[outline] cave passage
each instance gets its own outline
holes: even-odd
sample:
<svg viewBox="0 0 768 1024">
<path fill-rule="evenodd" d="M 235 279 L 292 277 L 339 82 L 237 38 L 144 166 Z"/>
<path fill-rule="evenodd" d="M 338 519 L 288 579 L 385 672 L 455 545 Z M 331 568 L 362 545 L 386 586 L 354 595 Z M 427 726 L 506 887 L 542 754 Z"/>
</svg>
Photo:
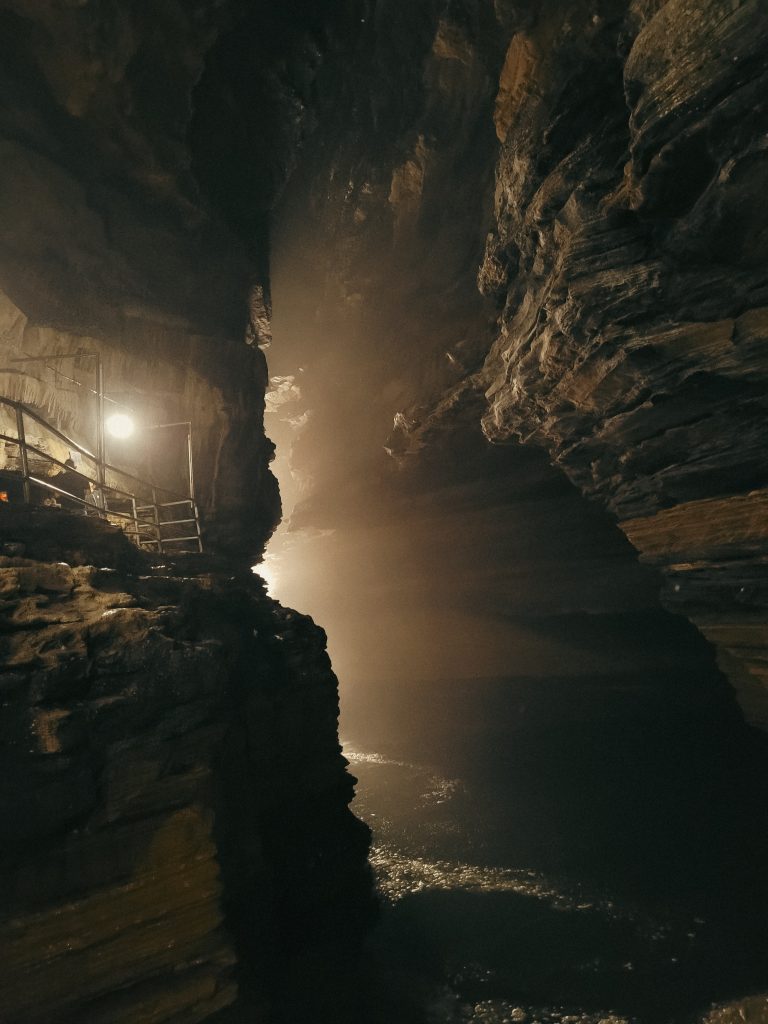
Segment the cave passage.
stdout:
<svg viewBox="0 0 768 1024">
<path fill-rule="evenodd" d="M 526 33 L 518 19 L 510 48 L 494 59 L 481 4 L 420 22 L 391 7 L 374 14 L 351 61 L 353 92 L 340 94 L 357 119 L 351 127 L 337 111 L 323 110 L 317 146 L 302 158 L 271 218 L 273 325 L 266 430 L 275 441 L 285 517 L 266 553 L 271 592 L 323 623 L 341 686 L 340 736 L 359 782 L 355 809 L 373 828 L 373 859 L 384 901 L 383 922 L 373 938 L 368 1018 L 385 1021 L 691 1020 L 765 986 L 766 748 L 743 719 L 711 647 L 686 619 L 661 608 L 664 577 L 639 557 L 615 524 L 695 496 L 764 485 L 764 470 L 744 451 L 716 483 L 706 463 L 717 416 L 736 412 L 731 384 L 699 372 L 667 395 L 666 362 L 655 380 L 653 341 L 637 352 L 637 382 L 606 343 L 606 368 L 590 367 L 592 337 L 634 338 L 650 315 L 632 276 L 665 230 L 615 212 L 588 244 L 590 190 L 605 197 L 599 175 L 617 175 L 627 136 L 619 53 L 597 35 L 582 45 L 558 34 L 555 5 Z M 486 412 L 498 382 L 478 368 L 496 318 L 508 331 L 496 345 L 520 344 L 520 371 L 509 387 L 513 411 L 529 385 L 535 395 L 505 434 Z M 561 397 L 547 378 L 572 373 L 558 353 L 571 345 L 584 379 Z M 509 162 L 488 175 L 488 155 L 508 131 Z M 580 333 L 580 307 L 608 303 L 607 328 L 596 312 Z M 692 196 L 701 187 L 690 162 L 677 171 Z M 591 420 L 579 403 L 600 402 L 607 392 L 605 419 Z M 673 292 L 679 270 L 673 259 L 657 269 Z M 545 114 L 527 89 L 530 75 L 549 98 Z M 665 592 L 678 611 L 683 577 L 673 577 Z M 540 296 L 537 283 L 550 256 L 556 268 Z M 631 396 L 622 415 L 610 374 Z M 688 315 L 664 308 L 658 330 Z M 530 243 L 552 216 L 552 241 Z M 533 355 L 525 347 L 538 334 L 547 339 Z M 575 61 L 559 78 L 558 59 Z"/>
<path fill-rule="evenodd" d="M 768 1021 L 768 208 L 768 7 L 764 0 L 168 0 L 0 0 L 0 887 L 0 1020 L 5 1024 L 758 1024 Z M 57 501 L 56 478 L 102 498 Z"/>
<path fill-rule="evenodd" d="M 291 510 L 267 549 L 271 593 L 324 623 L 341 683 L 340 736 L 358 783 L 354 808 L 373 829 L 373 860 L 384 910 L 354 981 L 338 980 L 329 1021 L 348 998 L 369 1022 L 540 1021 L 667 1021 L 703 1018 L 708 1008 L 763 985 L 766 950 L 764 861 L 768 831 L 763 793 L 768 777 L 767 745 L 743 721 L 709 646 L 686 620 L 659 607 L 659 574 L 643 565 L 608 515 L 581 496 L 542 452 L 515 444 L 490 446 L 477 425 L 475 401 L 445 418 L 418 459 L 388 476 L 384 452 L 380 474 L 361 475 L 337 500 L 318 480 L 324 501 Z M 328 433 L 312 432 L 311 443 L 345 457 L 346 431 L 336 410 Z M 295 275 L 286 283 L 275 275 L 275 349 L 288 314 Z M 348 355 L 345 380 L 356 378 L 354 357 Z M 296 492 L 290 477 L 283 496 Z"/>
</svg>

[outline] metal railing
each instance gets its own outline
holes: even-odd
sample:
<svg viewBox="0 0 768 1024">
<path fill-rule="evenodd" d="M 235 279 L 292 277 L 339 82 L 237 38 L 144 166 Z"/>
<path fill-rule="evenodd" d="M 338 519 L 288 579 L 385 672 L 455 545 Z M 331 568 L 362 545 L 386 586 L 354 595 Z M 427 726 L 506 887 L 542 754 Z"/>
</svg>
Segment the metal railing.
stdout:
<svg viewBox="0 0 768 1024">
<path fill-rule="evenodd" d="M 165 554 L 203 551 L 199 514 L 195 499 L 147 482 L 105 462 L 101 453 L 96 456 L 20 402 L 0 396 L 0 404 L 14 411 L 16 436 L 0 433 L 0 441 L 5 442 L 6 461 L 16 462 L 16 468 L 0 468 L 0 493 L 4 484 L 20 484 L 21 500 L 27 504 L 47 504 L 105 519 L 122 528 L 127 537 L 140 548 Z M 91 468 L 91 475 L 79 468 L 74 469 L 29 440 L 26 421 L 35 423 L 79 455 Z M 48 478 L 38 473 L 35 465 L 57 466 L 65 473 L 74 474 L 81 478 L 84 486 L 82 495 L 74 494 L 55 484 L 56 477 Z M 106 482 L 108 474 L 128 482 L 124 488 Z M 8 445 L 18 450 L 8 453 Z M 90 493 L 84 497 L 85 485 Z"/>
</svg>

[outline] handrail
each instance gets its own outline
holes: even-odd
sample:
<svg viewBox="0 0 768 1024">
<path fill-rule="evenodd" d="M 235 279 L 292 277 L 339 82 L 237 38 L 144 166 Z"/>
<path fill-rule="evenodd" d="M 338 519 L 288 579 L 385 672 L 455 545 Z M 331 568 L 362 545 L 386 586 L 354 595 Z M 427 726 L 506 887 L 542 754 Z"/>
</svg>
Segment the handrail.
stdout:
<svg viewBox="0 0 768 1024">
<path fill-rule="evenodd" d="M 28 451 L 32 451 L 46 461 L 57 465 L 63 469 L 69 468 L 60 460 L 34 445 L 25 440 L 25 446 Z M 120 488 L 104 484 L 102 486 L 117 494 L 130 498 L 135 497 L 132 492 L 125 491 Z M 85 479 L 95 484 L 99 481 L 91 477 L 87 474 L 78 469 L 77 472 Z M 0 434 L 0 439 L 6 440 L 14 444 L 18 444 L 17 439 L 8 437 L 8 435 Z M 138 478 L 130 477 L 142 483 Z M 122 472 L 119 469 L 115 472 Z M 69 493 L 63 491 L 60 493 Z"/>
<path fill-rule="evenodd" d="M 82 455 L 98 464 L 98 458 L 90 451 L 76 442 L 20 401 L 0 396 L 0 403 L 15 409 L 20 409 L 24 414 L 41 425 L 69 447 L 74 449 Z M 116 472 L 138 483 L 155 488 L 168 494 L 178 494 L 178 492 L 162 486 L 151 484 L 120 468 L 104 462 L 104 469 Z M 2 435 L 8 440 L 15 442 L 17 439 Z M 52 456 L 47 457 L 55 462 Z"/>
<path fill-rule="evenodd" d="M 63 434 L 60 430 L 49 423 L 23 403 L 17 400 L 11 399 L 4 396 L 0 396 L 0 404 L 2 404 L 21 411 L 43 425 L 61 440 L 65 442 L 70 448 L 74 448 L 81 454 L 95 460 L 95 456 L 87 449 L 80 445 L 72 439 Z"/>
<path fill-rule="evenodd" d="M 21 479 L 24 503 L 30 504 L 32 500 L 31 484 L 53 492 L 83 507 L 86 515 L 93 508 L 92 514 L 102 518 L 110 517 L 132 524 L 133 530 L 123 529 L 138 547 L 156 546 L 159 552 L 164 553 L 164 546 L 195 541 L 199 552 L 203 551 L 202 539 L 197 504 L 192 496 L 179 498 L 178 493 L 168 488 L 152 484 L 101 460 L 21 402 L 0 395 L 0 404 L 15 410 L 17 437 L 0 432 L 0 439 L 18 447 L 21 466 Z M 74 471 L 85 481 L 92 485 L 100 499 L 101 505 L 85 500 L 44 479 L 31 475 L 28 456 L 32 452 L 44 461 L 55 465 L 66 471 L 71 468 L 57 458 L 27 440 L 24 421 L 26 415 L 67 445 L 70 450 L 75 450 L 96 465 L 96 478 L 78 469 Z M 105 474 L 108 470 L 138 484 L 152 495 L 152 502 L 137 507 L 135 493 L 105 483 Z M 161 519 L 160 511 L 189 504 L 193 518 Z M 190 523 L 195 523 L 196 535 L 168 537 L 162 533 L 164 529 L 183 526 Z M 120 501 L 131 501 L 133 515 L 109 507 L 108 495 L 116 495 Z M 158 491 L 177 499 L 169 502 L 158 501 Z M 140 517 L 139 511 L 153 514 L 151 520 Z M 16 472 L 6 470 L 5 475 Z"/>
<path fill-rule="evenodd" d="M 63 496 L 83 507 L 87 514 L 92 509 L 92 514 L 101 518 L 108 517 L 120 519 L 133 524 L 136 530 L 132 531 L 134 541 L 141 547 L 146 543 L 158 544 L 159 550 L 163 552 L 163 545 L 192 541 L 198 542 L 198 550 L 202 551 L 199 533 L 193 536 L 167 536 L 162 533 L 164 529 L 195 523 L 199 529 L 199 518 L 195 507 L 195 518 L 188 519 L 156 520 L 151 521 L 114 509 L 102 508 L 72 494 L 46 480 L 30 475 L 29 482 Z M 152 530 L 155 534 L 154 539 L 142 536 L 141 530 Z M 168 503 L 147 507 L 154 510 L 170 507 Z M 129 497 L 128 492 L 119 492 Z M 105 490 L 114 490 L 107 486 Z M 189 504 L 195 505 L 190 499 Z"/>
</svg>

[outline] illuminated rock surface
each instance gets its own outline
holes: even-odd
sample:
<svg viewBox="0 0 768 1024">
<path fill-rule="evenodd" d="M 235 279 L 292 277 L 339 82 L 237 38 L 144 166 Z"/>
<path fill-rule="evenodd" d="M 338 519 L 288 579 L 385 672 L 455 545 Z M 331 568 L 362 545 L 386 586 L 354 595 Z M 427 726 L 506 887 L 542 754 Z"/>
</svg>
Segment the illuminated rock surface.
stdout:
<svg viewBox="0 0 768 1024">
<path fill-rule="evenodd" d="M 4 1022 L 201 1020 L 235 999 L 238 950 L 252 967 L 244 986 L 266 1004 L 273 996 L 269 971 L 279 972 L 297 948 L 312 947 L 343 918 L 345 934 L 353 937 L 367 905 L 367 829 L 347 811 L 353 788 L 337 743 L 337 682 L 324 651 L 324 634 L 312 622 L 266 598 L 257 578 L 237 582 L 219 571 L 191 577 L 173 576 L 166 567 L 146 575 L 5 556 L 0 566 L 3 652 L 2 859 L 3 912 L 0 993 Z M 3 534 L 33 547 L 33 529 L 21 530 L 3 516 Z"/>
<path fill-rule="evenodd" d="M 336 741 L 336 689 L 319 630 L 243 582 L 281 516 L 263 423 L 267 345 L 288 394 L 302 394 L 279 430 L 299 432 L 291 467 L 306 484 L 294 524 L 369 543 L 377 515 L 410 513 L 435 560 L 460 572 L 464 528 L 473 526 L 464 596 L 489 631 L 473 633 L 457 615 L 462 659 L 490 658 L 502 632 L 533 667 L 609 668 L 631 658 L 638 672 L 700 670 L 701 713 L 735 714 L 701 645 L 656 606 L 657 577 L 638 566 L 601 513 L 585 507 L 561 475 L 613 517 L 645 561 L 665 575 L 664 603 L 690 619 L 713 646 L 750 722 L 768 724 L 766 592 L 766 342 L 768 330 L 766 110 L 768 16 L 761 0 L 598 0 L 312 3 L 165 0 L 158 4 L 0 0 L 0 377 L 4 394 L 30 403 L 74 432 L 93 434 L 94 410 L 54 378 L 22 372 L 11 358 L 99 353 L 110 386 L 142 409 L 151 424 L 195 416 L 199 496 L 214 561 L 211 573 L 150 574 L 104 529 L 0 510 L 0 541 L 23 545 L 3 557 L 6 827 L 3 1008 L 9 1021 L 196 1021 L 233 998 L 236 959 L 255 1006 L 267 997 L 275 950 L 295 949 L 311 921 L 353 921 L 364 901 L 366 832 L 346 810 L 352 789 Z M 398 651 L 385 617 L 404 591 L 434 601 L 430 574 L 383 543 L 378 554 L 387 606 L 365 615 L 379 651 Z M 450 662 L 459 659 L 415 609 L 410 626 Z M 479 454 L 478 423 L 505 456 Z M 556 470 L 518 446 L 520 440 L 543 451 Z M 349 618 L 363 604 L 348 587 Z"/>
<path fill-rule="evenodd" d="M 193 419 L 193 452 L 207 547 L 217 555 L 155 572 L 116 531 L 99 522 L 43 509 L 0 507 L 2 595 L 3 828 L 0 1017 L 9 1024 L 62 1021 L 197 1021 L 232 1002 L 239 988 L 257 1013 L 272 1003 L 277 976 L 329 934 L 354 937 L 370 903 L 365 862 L 369 832 L 348 811 L 353 785 L 337 744 L 337 689 L 320 628 L 269 600 L 250 571 L 280 516 L 277 485 L 267 466 L 275 449 L 262 430 L 270 311 L 264 236 L 245 246 L 211 210 L 191 172 L 192 95 L 212 45 L 238 23 L 239 5 L 172 2 L 150 12 L 111 4 L 0 3 L 0 318 L 2 395 L 24 402 L 86 446 L 96 447 L 95 356 L 99 357 L 108 393 L 130 407 L 148 426 Z M 149 460 L 165 461 L 165 486 L 184 487 L 169 436 L 146 433 Z M 113 443 L 109 457 L 130 469 L 141 454 Z"/>
<path fill-rule="evenodd" d="M 281 338 L 295 347 L 295 363 L 309 365 L 301 384 L 314 418 L 297 442 L 294 463 L 318 481 L 300 521 L 329 526 L 322 502 L 340 491 L 354 503 L 363 451 L 395 421 L 386 446 L 418 476 L 419 453 L 457 412 L 476 403 L 486 436 L 495 443 L 540 445 L 587 497 L 604 503 L 645 561 L 666 573 L 665 603 L 697 624 L 712 643 L 750 721 L 767 723 L 764 577 L 766 457 L 766 234 L 762 198 L 768 177 L 765 158 L 766 12 L 760 2 L 551 3 L 541 5 L 462 3 L 413 13 L 378 10 L 361 26 L 352 125 L 326 111 L 316 153 L 307 156 L 281 210 L 275 262 L 278 287 L 288 296 L 293 275 L 314 286 L 300 300 L 306 330 L 284 311 Z M 357 393 L 334 393 L 345 363 L 356 367 Z M 363 427 L 337 446 L 326 439 L 344 433 L 343 422 L 365 420 Z M 397 47 L 408 70 L 395 69 Z M 407 100 L 399 98 L 407 74 Z"/>
<path fill-rule="evenodd" d="M 765 11 L 762 5 L 668 2 L 656 13 L 639 8 L 622 29 L 608 17 L 593 17 L 588 55 L 560 18 L 530 29 L 531 49 L 542 54 L 528 73 L 526 95 L 516 103 L 498 165 L 495 223 L 487 251 L 510 275 L 498 337 L 482 372 L 490 400 L 485 429 L 495 439 L 515 433 L 544 445 L 584 493 L 604 500 L 644 559 L 671 572 L 670 603 L 690 616 L 723 654 L 722 666 L 739 691 L 745 711 L 757 724 L 766 724 L 764 603 L 749 577 L 765 559 L 766 409 L 765 402 L 766 258 L 763 214 L 756 213 L 767 170 L 762 148 L 766 111 L 755 99 L 766 87 Z M 590 78 L 589 108 L 579 81 Z M 515 251 L 515 273 L 506 254 Z"/>
</svg>

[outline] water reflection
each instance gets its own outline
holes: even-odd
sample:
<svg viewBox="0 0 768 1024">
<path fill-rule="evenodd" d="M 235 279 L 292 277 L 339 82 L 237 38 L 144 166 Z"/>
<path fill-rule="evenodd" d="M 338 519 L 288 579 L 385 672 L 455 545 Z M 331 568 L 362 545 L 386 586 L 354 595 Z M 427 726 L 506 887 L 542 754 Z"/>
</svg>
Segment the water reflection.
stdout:
<svg viewBox="0 0 768 1024">
<path fill-rule="evenodd" d="M 467 819 L 466 807 L 472 791 L 457 779 L 443 779 L 431 769 L 346 748 L 346 753 L 361 781 L 359 811 L 375 822 L 377 840 L 372 854 L 379 890 L 387 905 L 374 945 L 379 970 L 394 980 L 401 992 L 421 991 L 423 1020 L 432 1024 L 457 1024 L 461 1022 L 568 1024 L 629 1020 L 615 1009 L 629 1002 L 622 996 L 629 976 L 679 962 L 680 938 L 668 924 L 616 906 L 612 900 L 557 884 L 533 869 L 505 868 L 426 856 L 426 849 L 465 845 L 475 823 Z M 406 813 L 407 830 L 392 812 L 391 800 L 401 801 L 409 792 L 412 811 L 423 813 L 421 830 Z M 683 945 L 692 944 L 703 921 L 690 922 Z M 428 813 L 440 806 L 441 814 Z"/>
<path fill-rule="evenodd" d="M 344 751 L 360 781 L 355 809 L 374 829 L 373 861 L 385 909 L 369 948 L 378 1008 L 366 1019 L 391 1024 L 459 1024 L 463 1022 L 565 1024 L 629 1021 L 650 1024 L 702 1019 L 713 1004 L 768 989 L 765 854 L 765 758 L 761 743 L 746 730 L 737 735 L 730 720 L 685 720 L 684 709 L 654 694 L 601 693 L 602 706 L 586 695 L 544 689 L 545 697 L 524 693 L 525 730 L 514 732 L 515 715 L 495 715 L 502 696 L 485 694 L 474 716 L 465 710 L 450 721 L 427 700 L 424 721 L 406 715 L 388 735 L 376 719 L 378 751 L 348 742 Z M 408 748 L 432 755 L 430 766 L 407 759 Z M 498 738 L 500 727 L 511 733 L 505 743 Z"/>
<path fill-rule="evenodd" d="M 712 1006 L 768 990 L 768 829 L 765 741 L 719 710 L 670 693 L 666 684 L 642 689 L 597 682 L 500 680 L 446 693 L 440 686 L 388 690 L 393 712 L 352 716 L 344 750 L 359 781 L 353 809 L 374 828 L 373 860 L 382 911 L 362 950 L 351 947 L 343 930 L 300 952 L 274 972 L 274 996 L 269 1011 L 240 1006 L 221 1018 L 221 1024 L 541 1024 L 731 1024 L 768 1019 L 768 1000 L 762 997 L 746 1008 L 712 1012 Z"/>
</svg>

